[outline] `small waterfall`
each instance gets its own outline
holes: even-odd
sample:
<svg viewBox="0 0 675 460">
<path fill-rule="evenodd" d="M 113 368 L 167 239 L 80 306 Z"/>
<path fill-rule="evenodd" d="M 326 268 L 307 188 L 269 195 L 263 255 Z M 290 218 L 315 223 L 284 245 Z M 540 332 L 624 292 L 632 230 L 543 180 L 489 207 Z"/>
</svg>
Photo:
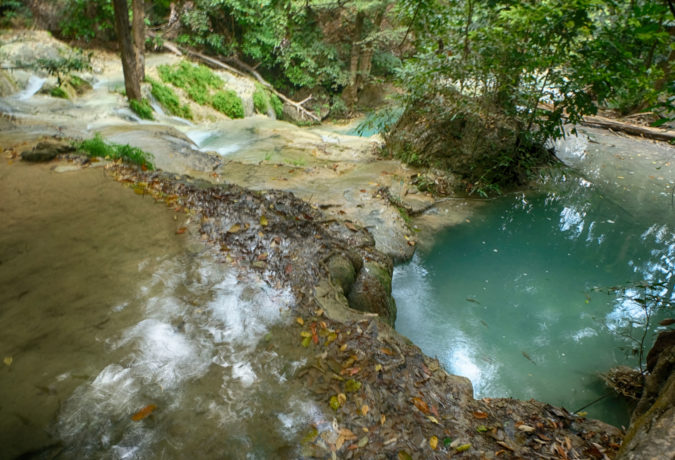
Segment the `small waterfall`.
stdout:
<svg viewBox="0 0 675 460">
<path fill-rule="evenodd" d="M 15 97 L 20 100 L 25 100 L 29 99 L 35 95 L 41 89 L 47 79 L 33 75 L 32 74 L 25 89 L 16 94 Z"/>
</svg>

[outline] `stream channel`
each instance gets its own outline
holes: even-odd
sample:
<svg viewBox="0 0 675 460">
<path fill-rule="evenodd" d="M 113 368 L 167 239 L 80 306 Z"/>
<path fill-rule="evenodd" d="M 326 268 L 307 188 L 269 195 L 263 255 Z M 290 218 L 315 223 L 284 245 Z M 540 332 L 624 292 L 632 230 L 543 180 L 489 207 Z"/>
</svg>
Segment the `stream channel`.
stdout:
<svg viewBox="0 0 675 460">
<path fill-rule="evenodd" d="M 504 197 L 484 205 L 470 220 L 441 232 L 431 250 L 417 253 L 410 263 L 396 267 L 393 283 L 398 309 L 397 330 L 412 339 L 422 350 L 443 362 L 449 372 L 471 378 L 476 397 L 509 397 L 541 400 L 575 411 L 610 393 L 598 375 L 617 365 L 638 366 L 628 334 L 639 339 L 645 312 L 639 302 L 642 290 L 631 287 L 608 292 L 608 288 L 626 286 L 639 281 L 666 282 L 665 288 L 652 291 L 675 299 L 672 290 L 675 267 L 675 212 L 672 201 L 674 149 L 665 145 L 624 138 L 590 128 L 583 137 L 571 136 L 557 146 L 558 154 L 572 169 L 552 174 L 538 190 Z M 608 396 L 584 409 L 590 416 L 619 426 L 628 424 L 629 407 L 619 398 Z M 664 317 L 657 315 L 651 327 Z M 647 350 L 651 343 L 651 334 L 646 343 Z"/>
<path fill-rule="evenodd" d="M 186 218 L 110 181 L 98 167 L 73 172 L 68 166 L 13 164 L 3 159 L 0 169 L 0 305 L 0 359 L 0 459 L 25 454 L 63 454 L 65 458 L 182 458 L 195 452 L 207 458 L 291 458 L 307 427 L 324 425 L 330 419 L 317 408 L 292 374 L 305 363 L 297 347 L 282 349 L 275 338 L 291 334 L 293 298 L 288 291 L 269 287 L 256 276 L 221 264 L 192 237 L 180 231 Z M 588 130 L 591 140 L 572 138 L 559 146 L 559 154 L 576 172 L 554 174 L 534 192 L 487 202 L 466 223 L 444 230 L 430 250 L 420 251 L 412 261 L 396 268 L 393 286 L 398 305 L 397 329 L 445 365 L 448 371 L 470 377 L 478 397 L 532 397 L 575 410 L 606 393 L 595 374 L 619 363 L 635 364 L 620 348 L 626 344 L 621 331 L 629 319 L 640 316 L 641 308 L 627 297 L 592 290 L 647 278 L 671 283 L 675 256 L 672 148 Z M 42 83 L 37 80 L 24 92 L 3 102 L 2 110 L 28 126 L 24 137 L 36 136 L 55 118 L 70 136 L 82 135 L 81 117 L 94 120 L 87 129 L 107 129 L 129 143 L 137 133 L 146 144 L 158 141 L 147 133 L 153 124 L 136 125 L 125 112 L 111 112 L 120 98 L 96 84 L 92 96 L 76 105 L 33 94 Z M 324 177 L 334 169 L 304 168 L 319 151 L 310 155 L 276 135 L 260 138 L 255 124 L 278 125 L 258 118 L 224 123 L 214 132 L 177 122 L 176 127 L 205 150 L 217 151 L 227 160 L 254 162 L 278 161 L 316 173 L 315 182 L 335 194 Z M 626 424 L 626 409 L 615 400 L 609 398 L 588 408 L 589 415 L 616 424 Z M 356 173 L 343 195 L 350 197 L 364 183 Z M 392 168 L 389 162 L 372 161 L 352 169 L 363 169 Z M 339 141 L 322 134 L 322 143 L 333 145 Z M 357 208 L 372 214 L 364 197 Z M 266 165 L 278 177 L 283 167 Z"/>
</svg>

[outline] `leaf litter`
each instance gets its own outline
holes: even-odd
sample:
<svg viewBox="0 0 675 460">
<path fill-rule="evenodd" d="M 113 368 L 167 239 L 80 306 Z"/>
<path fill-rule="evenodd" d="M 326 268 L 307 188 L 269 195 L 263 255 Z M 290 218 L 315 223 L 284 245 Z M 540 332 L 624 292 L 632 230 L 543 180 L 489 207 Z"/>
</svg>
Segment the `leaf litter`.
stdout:
<svg viewBox="0 0 675 460">
<path fill-rule="evenodd" d="M 294 340 L 307 357 L 306 364 L 291 377 L 300 380 L 329 420 L 307 426 L 298 440 L 293 458 L 396 458 L 400 459 L 461 457 L 472 458 L 614 458 L 620 446 L 622 433 L 617 429 L 541 402 L 497 398 L 475 400 L 470 382 L 465 378 L 447 374 L 437 360 L 428 357 L 375 316 L 365 316 L 359 320 L 335 321 L 325 316 L 314 294 L 314 286 L 328 275 L 323 260 L 336 253 L 362 257 L 379 257 L 368 231 L 352 224 L 324 218 L 321 212 L 285 191 L 252 191 L 233 185 L 214 185 L 207 182 L 114 164 L 107 167 L 117 180 L 142 190 L 175 211 L 201 217 L 193 222 L 201 222 L 195 232 L 222 254 L 223 262 L 256 270 L 272 286 L 289 285 L 295 296 L 295 327 L 301 331 L 282 340 Z M 151 404 L 138 411 L 131 418 L 139 421 L 151 415 L 156 408 Z"/>
</svg>

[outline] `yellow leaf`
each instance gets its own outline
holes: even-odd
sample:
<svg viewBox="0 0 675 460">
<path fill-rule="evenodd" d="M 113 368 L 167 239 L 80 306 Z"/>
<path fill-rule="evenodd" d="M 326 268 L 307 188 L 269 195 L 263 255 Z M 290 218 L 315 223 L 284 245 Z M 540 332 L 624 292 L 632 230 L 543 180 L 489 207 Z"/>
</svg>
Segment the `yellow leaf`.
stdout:
<svg viewBox="0 0 675 460">
<path fill-rule="evenodd" d="M 361 408 L 361 412 L 363 416 L 366 416 L 369 411 L 369 406 L 367 405 L 363 405 Z"/>
<path fill-rule="evenodd" d="M 385 425 L 384 424 L 386 420 L 386 417 L 383 413 L 380 418 L 380 421 L 381 425 Z"/>
<path fill-rule="evenodd" d="M 340 351 L 345 351 L 347 347 L 347 344 L 343 344 L 340 348 Z"/>
<path fill-rule="evenodd" d="M 439 424 L 438 420 L 433 416 L 427 416 L 428 419 L 432 422 L 436 424 Z"/>
<path fill-rule="evenodd" d="M 347 399 L 346 395 L 343 393 L 339 393 L 337 396 L 337 398 L 340 404 L 341 405 L 345 403 Z"/>
<path fill-rule="evenodd" d="M 9 356 L 5 356 L 7 357 L 4 357 L 3 361 L 5 365 L 10 366 L 13 362 L 13 357 Z"/>
<path fill-rule="evenodd" d="M 239 224 L 233 224 L 228 231 L 228 233 L 236 233 L 240 231 L 241 229 L 241 225 Z"/>
<path fill-rule="evenodd" d="M 264 227 L 268 225 L 268 221 L 265 215 L 262 215 L 260 218 L 260 225 Z"/>
<path fill-rule="evenodd" d="M 300 317 L 299 316 L 296 320 L 297 323 L 302 326 L 304 325 L 304 320 Z"/>
<path fill-rule="evenodd" d="M 378 372 L 382 370 L 382 365 L 380 364 L 376 364 L 375 367 L 375 371 Z"/>
<path fill-rule="evenodd" d="M 434 451 L 437 447 L 438 443 L 438 439 L 436 436 L 432 436 L 429 440 L 429 444 L 430 446 Z"/>
<path fill-rule="evenodd" d="M 307 337 L 311 338 L 312 336 L 311 332 L 307 331 L 301 331 L 300 335 L 303 337 Z"/>
</svg>

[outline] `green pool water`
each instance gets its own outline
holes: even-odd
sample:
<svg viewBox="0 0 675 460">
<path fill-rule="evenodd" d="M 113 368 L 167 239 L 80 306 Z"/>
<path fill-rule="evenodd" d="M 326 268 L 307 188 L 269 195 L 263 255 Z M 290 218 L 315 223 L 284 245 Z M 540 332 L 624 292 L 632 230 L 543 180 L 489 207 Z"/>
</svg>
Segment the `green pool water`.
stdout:
<svg viewBox="0 0 675 460">
<path fill-rule="evenodd" d="M 476 397 L 497 397 L 534 398 L 575 411 L 609 393 L 598 375 L 619 364 L 637 366 L 638 360 L 631 352 L 630 327 L 644 320 L 644 311 L 639 302 L 642 293 L 639 287 L 609 291 L 605 289 L 642 280 L 665 281 L 667 286 L 650 291 L 675 301 L 672 291 L 675 262 L 675 219 L 669 209 L 648 219 L 641 213 L 634 213 L 585 179 L 568 174 L 549 181 L 547 191 L 501 198 L 483 207 L 470 221 L 446 230 L 428 253 L 418 253 L 410 263 L 397 267 L 394 276 L 394 294 L 399 308 L 396 328 L 429 354 L 438 357 L 448 371 L 471 378 Z M 590 416 L 617 425 L 627 425 L 629 412 L 628 404 L 612 396 L 608 396 L 584 410 Z M 638 326 L 631 334 L 639 338 Z M 658 316 L 651 323 L 658 328 Z"/>
</svg>

